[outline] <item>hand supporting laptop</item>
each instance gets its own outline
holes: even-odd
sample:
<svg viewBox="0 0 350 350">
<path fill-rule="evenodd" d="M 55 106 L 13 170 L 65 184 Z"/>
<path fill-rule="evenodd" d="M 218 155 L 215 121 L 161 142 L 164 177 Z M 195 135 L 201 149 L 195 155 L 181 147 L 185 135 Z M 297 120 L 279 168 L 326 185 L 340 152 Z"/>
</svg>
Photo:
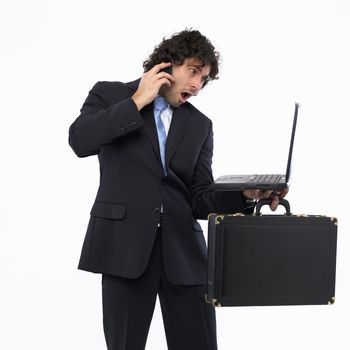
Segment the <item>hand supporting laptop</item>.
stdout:
<svg viewBox="0 0 350 350">
<path fill-rule="evenodd" d="M 267 190 L 247 189 L 243 191 L 244 196 L 248 199 L 256 200 L 265 199 L 271 199 L 270 208 L 273 212 L 274 211 L 276 210 L 279 204 L 280 199 L 284 198 L 287 194 L 289 190 L 288 186 L 284 189 L 279 191 Z"/>
</svg>

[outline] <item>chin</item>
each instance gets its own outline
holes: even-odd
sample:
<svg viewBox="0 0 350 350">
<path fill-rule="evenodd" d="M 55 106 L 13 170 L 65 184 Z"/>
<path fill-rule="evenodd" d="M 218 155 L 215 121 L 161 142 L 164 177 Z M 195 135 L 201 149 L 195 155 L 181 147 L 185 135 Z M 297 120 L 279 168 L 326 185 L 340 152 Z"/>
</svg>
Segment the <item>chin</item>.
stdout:
<svg viewBox="0 0 350 350">
<path fill-rule="evenodd" d="M 174 93 L 169 93 L 171 94 L 165 94 L 165 97 L 170 105 L 175 108 L 178 107 L 183 104 L 183 101 L 180 100 L 180 96 L 178 94 Z"/>
<path fill-rule="evenodd" d="M 175 103 L 171 102 L 170 101 L 171 106 L 175 108 L 179 107 L 182 103 L 180 102 Z"/>
<path fill-rule="evenodd" d="M 175 108 L 179 106 L 181 103 L 177 102 L 170 98 L 169 99 L 167 98 L 168 103 L 173 107 L 175 107 Z"/>
</svg>

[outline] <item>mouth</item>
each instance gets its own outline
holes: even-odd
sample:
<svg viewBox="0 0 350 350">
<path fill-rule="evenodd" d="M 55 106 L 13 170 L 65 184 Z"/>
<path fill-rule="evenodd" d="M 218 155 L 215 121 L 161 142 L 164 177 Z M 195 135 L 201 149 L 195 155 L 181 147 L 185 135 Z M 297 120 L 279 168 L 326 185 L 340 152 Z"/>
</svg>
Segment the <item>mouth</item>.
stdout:
<svg viewBox="0 0 350 350">
<path fill-rule="evenodd" d="M 187 101 L 192 95 L 192 93 L 185 91 L 183 93 L 182 91 L 180 95 L 181 97 L 181 102 L 183 103 Z"/>
</svg>

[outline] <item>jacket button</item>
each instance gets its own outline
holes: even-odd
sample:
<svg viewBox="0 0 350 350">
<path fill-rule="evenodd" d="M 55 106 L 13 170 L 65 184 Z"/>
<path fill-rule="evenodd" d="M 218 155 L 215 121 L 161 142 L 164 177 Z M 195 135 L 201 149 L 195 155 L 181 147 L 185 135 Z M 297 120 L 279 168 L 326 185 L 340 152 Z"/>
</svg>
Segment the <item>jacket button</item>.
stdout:
<svg viewBox="0 0 350 350">
<path fill-rule="evenodd" d="M 125 132 L 125 129 L 122 127 L 120 130 L 122 134 Z"/>
</svg>

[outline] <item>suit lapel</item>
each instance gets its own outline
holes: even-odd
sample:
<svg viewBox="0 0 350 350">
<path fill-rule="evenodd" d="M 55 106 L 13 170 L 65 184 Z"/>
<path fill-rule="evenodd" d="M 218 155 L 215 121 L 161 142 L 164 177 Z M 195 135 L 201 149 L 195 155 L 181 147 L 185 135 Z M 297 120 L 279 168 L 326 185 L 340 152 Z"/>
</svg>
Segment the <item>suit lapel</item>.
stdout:
<svg viewBox="0 0 350 350">
<path fill-rule="evenodd" d="M 166 142 L 165 155 L 166 166 L 168 167 L 171 157 L 173 156 L 176 149 L 181 140 L 186 134 L 188 130 L 188 124 L 190 120 L 188 117 L 189 111 L 183 106 L 177 107 L 179 108 L 174 108 L 170 127 L 168 133 Z M 154 118 L 154 105 L 155 104 L 151 103 L 144 107 L 141 111 L 145 124 L 145 131 L 151 144 L 154 151 L 160 163 L 161 163 L 161 160 L 159 148 L 159 142 L 158 137 L 157 130 Z"/>
<path fill-rule="evenodd" d="M 184 137 L 188 130 L 188 124 L 190 120 L 188 117 L 189 111 L 185 106 L 182 105 L 177 108 L 174 108 L 171 123 L 168 134 L 166 144 L 165 155 L 165 159 L 167 167 L 168 167 L 170 160 L 182 138 Z"/>
<path fill-rule="evenodd" d="M 173 110 L 172 120 L 167 137 L 166 144 L 165 155 L 165 159 L 167 167 L 168 167 L 170 160 L 173 155 L 175 151 L 177 146 L 188 131 L 188 123 L 191 121 L 188 117 L 189 111 L 185 105 L 181 105 Z M 158 136 L 154 118 L 154 105 L 155 104 L 151 103 L 146 106 L 140 111 L 144 120 L 145 126 L 145 131 L 148 139 L 151 145 L 153 150 L 159 161 L 161 164 Z M 132 82 L 128 83 L 129 87 L 134 91 L 136 91 L 139 85 L 140 79 L 139 79 Z"/>
<path fill-rule="evenodd" d="M 161 162 L 158 137 L 157 130 L 154 117 L 154 105 L 155 104 L 151 103 L 150 104 L 144 107 L 141 111 L 142 116 L 144 120 L 145 130 L 146 134 L 151 145 L 153 150 L 155 153 L 159 161 Z"/>
<path fill-rule="evenodd" d="M 154 118 L 154 105 L 155 104 L 151 103 L 146 106 L 142 108 L 140 112 L 144 121 L 144 128 L 147 138 L 150 143 L 155 154 L 159 161 L 160 163 L 161 161 L 159 147 L 158 136 Z M 127 84 L 131 89 L 134 93 L 136 91 L 139 85 L 141 79 L 137 79 L 137 80 L 127 83 Z"/>
</svg>

